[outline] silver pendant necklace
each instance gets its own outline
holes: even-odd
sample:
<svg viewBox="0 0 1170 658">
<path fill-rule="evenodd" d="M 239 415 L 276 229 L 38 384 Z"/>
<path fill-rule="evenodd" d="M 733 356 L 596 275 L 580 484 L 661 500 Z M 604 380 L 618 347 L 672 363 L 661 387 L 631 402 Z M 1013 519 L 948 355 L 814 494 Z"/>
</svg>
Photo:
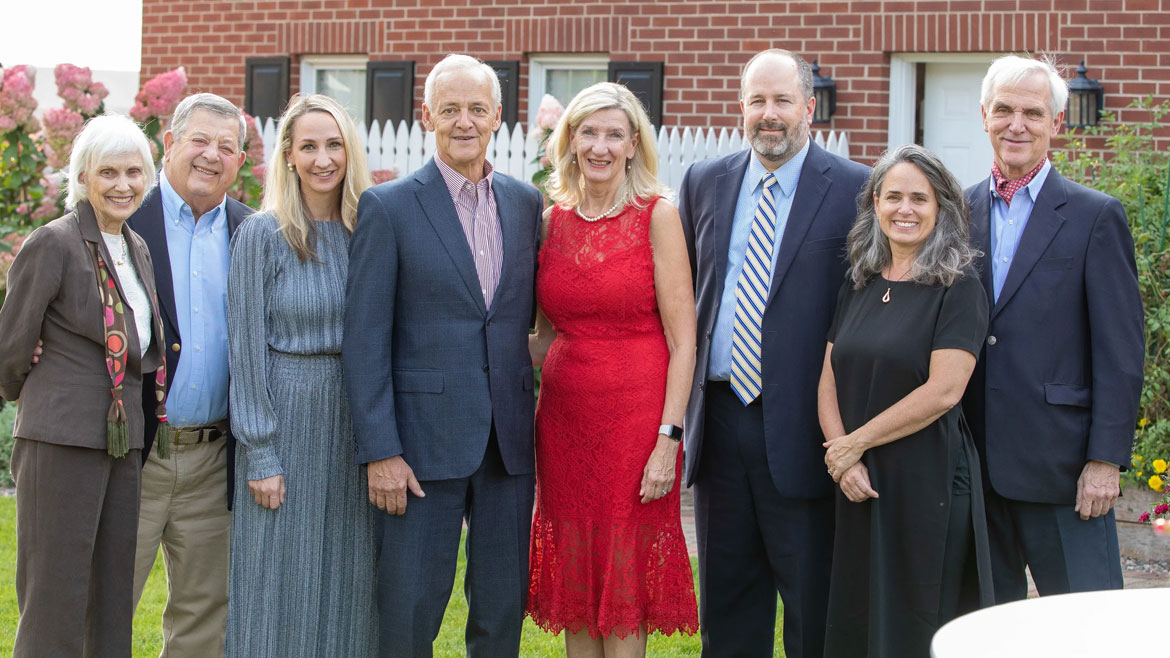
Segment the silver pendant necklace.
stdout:
<svg viewBox="0 0 1170 658">
<path fill-rule="evenodd" d="M 596 222 L 606 217 L 616 210 L 620 204 L 620 200 L 607 210 L 598 216 L 592 217 L 585 215 L 581 210 L 579 205 L 575 209 L 576 214 L 582 219 L 591 223 Z"/>
</svg>

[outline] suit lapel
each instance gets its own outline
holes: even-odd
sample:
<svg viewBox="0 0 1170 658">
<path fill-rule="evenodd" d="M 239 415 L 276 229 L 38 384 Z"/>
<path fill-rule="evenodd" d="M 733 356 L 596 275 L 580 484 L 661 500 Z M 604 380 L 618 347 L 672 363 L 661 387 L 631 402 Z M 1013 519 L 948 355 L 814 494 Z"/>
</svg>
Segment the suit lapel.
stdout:
<svg viewBox="0 0 1170 658">
<path fill-rule="evenodd" d="M 472 254 L 458 217 L 450 192 L 436 165 L 432 161 L 421 170 L 417 180 L 416 195 L 424 212 L 468 289 L 470 295 L 482 313 L 487 313 Z M 504 238 L 507 245 L 507 234 Z"/>
<path fill-rule="evenodd" d="M 994 319 L 1015 293 L 1043 254 L 1065 220 L 1064 216 L 1057 210 L 1067 201 L 1063 181 L 1055 169 L 1051 169 L 1032 210 L 1016 251 L 1012 259 L 1004 285 L 990 316 Z"/>
<path fill-rule="evenodd" d="M 824 172 L 829 168 L 829 163 L 816 143 L 811 143 L 790 208 L 768 294 L 768 303 L 773 299 L 788 269 L 794 260 L 830 186 L 831 182 Z"/>
<path fill-rule="evenodd" d="M 983 253 L 979 270 L 980 279 L 989 300 L 993 299 L 992 246 L 990 240 L 990 178 L 978 183 L 972 196 L 970 208 L 970 230 L 972 247 Z"/>
<path fill-rule="evenodd" d="M 732 160 L 727 170 L 714 178 L 714 205 L 713 220 L 715 241 L 711 246 L 714 250 L 715 272 L 718 298 L 722 297 L 726 277 L 731 233 L 735 216 L 739 192 L 753 152 L 750 148 L 740 158 Z"/>
<path fill-rule="evenodd" d="M 151 254 L 158 298 L 166 319 L 174 331 L 175 336 L 179 335 L 171 265 L 167 243 L 161 188 L 156 186 L 151 192 L 129 222 L 132 228 L 147 244 Z"/>
<path fill-rule="evenodd" d="M 495 199 L 498 217 L 501 226 L 502 246 L 502 260 L 499 279 L 491 308 L 487 310 L 489 319 L 496 307 L 499 296 L 499 291 L 505 290 L 509 278 L 510 266 L 516 257 L 516 252 L 520 244 L 520 237 L 517 232 L 520 215 L 517 201 L 509 192 L 509 186 L 504 182 L 506 179 L 497 174 L 493 179 L 492 189 Z"/>
</svg>

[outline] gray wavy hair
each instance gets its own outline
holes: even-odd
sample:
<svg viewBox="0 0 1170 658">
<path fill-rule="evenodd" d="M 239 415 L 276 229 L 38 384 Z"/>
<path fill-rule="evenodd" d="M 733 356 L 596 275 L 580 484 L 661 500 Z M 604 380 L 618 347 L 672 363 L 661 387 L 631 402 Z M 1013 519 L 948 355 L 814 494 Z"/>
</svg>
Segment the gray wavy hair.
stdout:
<svg viewBox="0 0 1170 658">
<path fill-rule="evenodd" d="M 918 168 L 927 179 L 938 201 L 938 213 L 934 228 L 923 244 L 914 264 L 911 280 L 921 284 L 950 286 L 965 274 L 973 271 L 973 262 L 980 253 L 970 246 L 969 211 L 961 185 L 934 154 L 921 146 L 910 144 L 885 152 L 878 160 L 858 199 L 859 210 L 857 219 L 848 236 L 847 243 L 851 266 L 848 274 L 855 290 L 863 288 L 871 277 L 877 275 L 891 263 L 892 257 L 888 239 L 881 229 L 875 207 L 875 197 L 880 191 L 890 169 L 899 164 L 908 163 Z"/>
</svg>

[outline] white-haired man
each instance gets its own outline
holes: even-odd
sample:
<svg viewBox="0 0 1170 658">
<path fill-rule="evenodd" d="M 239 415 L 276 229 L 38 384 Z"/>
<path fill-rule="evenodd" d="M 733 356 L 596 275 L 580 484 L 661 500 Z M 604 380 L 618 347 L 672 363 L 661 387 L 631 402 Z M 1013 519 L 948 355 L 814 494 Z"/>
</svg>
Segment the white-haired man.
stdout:
<svg viewBox="0 0 1170 658">
<path fill-rule="evenodd" d="M 532 311 L 536 245 L 542 207 L 538 190 L 494 171 L 486 159 L 487 146 L 500 121 L 500 87 L 493 69 L 466 55 L 450 55 L 434 66 L 425 83 L 422 123 L 435 134 L 437 150 L 432 161 L 411 176 L 367 190 L 359 201 L 357 226 L 351 243 L 342 357 L 360 463 L 367 465 L 370 501 L 377 505 L 377 591 L 380 619 L 380 657 L 429 658 L 450 596 L 463 521 L 467 520 L 467 656 L 488 658 L 518 655 L 528 582 L 528 546 L 534 494 L 533 373 L 527 342 Z"/>
<path fill-rule="evenodd" d="M 1113 506 L 1119 493 L 1119 467 L 1128 464 L 1143 378 L 1144 326 L 1132 241 L 1123 208 L 1117 200 L 1062 178 L 1047 158 L 1049 144 L 1062 125 L 1069 86 L 1048 61 L 1008 55 L 992 63 L 982 85 L 982 117 L 994 151 L 990 177 L 965 191 L 971 208 L 972 242 L 983 254 L 979 267 L 991 308 L 989 333 L 963 403 L 983 464 L 995 594 L 998 603 L 1026 597 L 1025 567 L 1029 567 L 1040 595 L 1123 587 Z"/>
</svg>

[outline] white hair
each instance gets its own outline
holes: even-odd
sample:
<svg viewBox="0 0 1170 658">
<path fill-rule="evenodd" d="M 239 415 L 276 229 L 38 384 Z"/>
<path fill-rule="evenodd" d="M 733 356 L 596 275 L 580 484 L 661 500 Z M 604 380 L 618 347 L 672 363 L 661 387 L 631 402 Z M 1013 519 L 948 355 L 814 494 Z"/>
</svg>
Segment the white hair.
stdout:
<svg viewBox="0 0 1170 658">
<path fill-rule="evenodd" d="M 1037 59 L 1015 55 L 1006 55 L 994 60 L 982 81 L 981 94 L 981 104 L 985 110 L 990 111 L 990 104 L 995 90 L 1004 85 L 1015 85 L 1036 74 L 1046 75 L 1050 88 L 1050 107 L 1053 118 L 1065 109 L 1069 93 L 1068 83 L 1062 77 L 1048 56 Z"/>
<path fill-rule="evenodd" d="M 66 206 L 75 207 L 77 203 L 88 199 L 87 187 L 80 177 L 105 158 L 135 152 L 141 155 L 146 190 L 154 186 L 156 171 L 147 139 L 139 126 L 127 117 L 119 115 L 104 115 L 89 119 L 74 142 L 68 166 Z"/>
<path fill-rule="evenodd" d="M 495 70 L 477 58 L 461 54 L 449 54 L 432 68 L 425 81 L 424 88 L 424 103 L 433 109 L 433 100 L 435 81 L 442 74 L 460 70 L 478 71 L 490 85 L 493 102 L 496 108 L 500 107 L 501 101 L 501 90 L 499 80 Z"/>
<path fill-rule="evenodd" d="M 238 140 L 240 150 L 244 148 L 247 130 L 244 115 L 236 106 L 226 99 L 217 95 L 205 92 L 191 95 L 185 98 L 179 103 L 171 117 L 168 129 L 177 141 L 187 129 L 187 124 L 195 112 L 202 110 L 221 117 L 237 119 L 239 125 Z"/>
</svg>

